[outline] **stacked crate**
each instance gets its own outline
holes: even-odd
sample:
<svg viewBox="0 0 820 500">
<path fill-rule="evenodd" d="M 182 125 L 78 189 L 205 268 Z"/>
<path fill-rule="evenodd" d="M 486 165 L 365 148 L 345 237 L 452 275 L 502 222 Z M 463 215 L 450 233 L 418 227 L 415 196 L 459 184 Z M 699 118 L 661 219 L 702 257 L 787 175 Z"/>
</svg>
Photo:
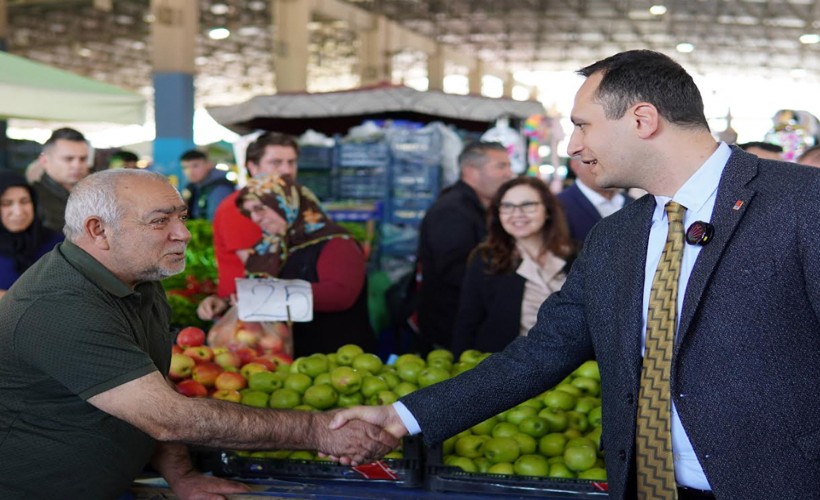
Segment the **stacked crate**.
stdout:
<svg viewBox="0 0 820 500">
<path fill-rule="evenodd" d="M 383 136 L 372 140 L 344 140 L 339 142 L 338 149 L 338 199 L 364 201 L 377 201 L 386 199 L 388 194 L 387 185 L 390 160 L 389 148 Z"/>
<path fill-rule="evenodd" d="M 298 177 L 299 182 L 309 188 L 321 201 L 328 201 L 336 199 L 337 194 L 335 168 L 335 147 L 307 145 L 301 147 L 298 159 L 299 172 Z"/>
</svg>

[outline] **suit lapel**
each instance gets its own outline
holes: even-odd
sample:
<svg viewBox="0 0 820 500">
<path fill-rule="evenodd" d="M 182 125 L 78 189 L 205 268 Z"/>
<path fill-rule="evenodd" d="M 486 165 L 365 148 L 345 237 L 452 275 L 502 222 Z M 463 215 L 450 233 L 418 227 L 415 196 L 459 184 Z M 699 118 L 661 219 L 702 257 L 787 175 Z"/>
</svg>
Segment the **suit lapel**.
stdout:
<svg viewBox="0 0 820 500">
<path fill-rule="evenodd" d="M 733 147 L 733 153 L 729 159 L 721 177 L 715 204 L 710 222 L 715 226 L 713 240 L 701 249 L 687 284 L 676 343 L 679 347 L 687 333 L 713 272 L 754 196 L 756 191 L 746 186 L 758 173 L 757 158 Z"/>
</svg>

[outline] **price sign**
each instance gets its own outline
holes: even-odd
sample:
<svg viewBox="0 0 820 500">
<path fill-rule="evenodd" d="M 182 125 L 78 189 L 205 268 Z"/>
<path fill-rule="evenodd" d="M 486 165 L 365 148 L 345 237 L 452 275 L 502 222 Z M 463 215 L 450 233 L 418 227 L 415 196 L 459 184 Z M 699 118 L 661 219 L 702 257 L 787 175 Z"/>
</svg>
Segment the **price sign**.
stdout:
<svg viewBox="0 0 820 500">
<path fill-rule="evenodd" d="M 239 319 L 243 321 L 281 321 L 308 322 L 313 319 L 313 305 L 312 290 L 309 282 L 302 280 L 284 280 L 272 278 L 256 278 L 252 279 L 237 279 L 237 299 Z"/>
</svg>

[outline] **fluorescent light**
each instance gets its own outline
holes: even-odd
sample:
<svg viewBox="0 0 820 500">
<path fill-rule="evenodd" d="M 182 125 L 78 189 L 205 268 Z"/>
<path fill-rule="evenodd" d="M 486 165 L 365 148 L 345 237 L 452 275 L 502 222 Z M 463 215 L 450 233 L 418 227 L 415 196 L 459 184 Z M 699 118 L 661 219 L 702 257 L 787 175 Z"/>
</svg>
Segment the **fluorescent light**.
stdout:
<svg viewBox="0 0 820 500">
<path fill-rule="evenodd" d="M 225 39 L 229 37 L 231 33 L 227 28 L 221 27 L 211 29 L 208 33 L 209 38 L 216 40 L 220 40 Z"/>
<path fill-rule="evenodd" d="M 652 15 L 659 16 L 663 15 L 667 12 L 667 8 L 663 5 L 654 5 L 650 7 L 649 11 Z"/>
<path fill-rule="evenodd" d="M 820 35 L 812 33 L 808 34 L 804 34 L 799 37 L 799 41 L 803 44 L 816 44 L 820 42 Z"/>
<path fill-rule="evenodd" d="M 676 49 L 678 52 L 683 53 L 689 53 L 693 52 L 695 48 L 693 44 L 687 42 L 684 42 L 677 44 Z"/>
</svg>

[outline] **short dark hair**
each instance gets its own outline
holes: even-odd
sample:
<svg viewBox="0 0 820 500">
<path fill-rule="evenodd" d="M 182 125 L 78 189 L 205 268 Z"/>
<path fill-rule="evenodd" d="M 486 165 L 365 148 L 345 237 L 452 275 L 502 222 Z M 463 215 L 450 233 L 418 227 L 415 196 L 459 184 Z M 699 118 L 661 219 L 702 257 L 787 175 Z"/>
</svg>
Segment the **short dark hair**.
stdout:
<svg viewBox="0 0 820 500">
<path fill-rule="evenodd" d="M 458 157 L 458 165 L 462 168 L 466 165 L 481 165 L 486 162 L 486 153 L 489 151 L 501 151 L 507 154 L 507 148 L 499 142 L 491 142 L 477 141 L 468 144 L 464 147 Z"/>
<path fill-rule="evenodd" d="M 84 135 L 75 129 L 65 127 L 54 130 L 48 140 L 43 144 L 43 152 L 44 152 L 50 149 L 60 140 L 64 140 L 74 142 L 81 142 L 88 143 Z"/>
<path fill-rule="evenodd" d="M 246 151 L 246 163 L 251 162 L 255 164 L 259 163 L 264 154 L 265 150 L 268 146 L 280 146 L 293 148 L 298 157 L 299 151 L 299 147 L 296 139 L 292 136 L 278 132 L 266 132 L 261 135 L 253 142 L 249 145 Z"/>
<path fill-rule="evenodd" d="M 207 155 L 201 151 L 196 149 L 192 149 L 183 153 L 180 158 L 180 161 L 203 160 L 207 160 Z"/>
<path fill-rule="evenodd" d="M 782 146 L 765 142 L 754 141 L 741 144 L 737 144 L 738 147 L 746 152 L 749 148 L 756 148 L 761 149 L 765 151 L 776 153 L 782 153 L 783 151 Z"/>
<path fill-rule="evenodd" d="M 661 53 L 648 50 L 631 50 L 614 55 L 578 70 L 578 74 L 586 77 L 601 72 L 603 77 L 596 91 L 596 100 L 603 105 L 606 117 L 612 120 L 622 118 L 629 107 L 638 102 L 647 102 L 653 105 L 664 119 L 681 127 L 710 129 L 705 117 L 702 97 L 692 78 L 683 67 L 669 57 Z"/>
<path fill-rule="evenodd" d="M 116 152 L 112 155 L 112 159 L 119 160 L 123 162 L 135 162 L 139 161 L 139 157 L 134 152 L 126 150 L 121 150 Z"/>
</svg>

